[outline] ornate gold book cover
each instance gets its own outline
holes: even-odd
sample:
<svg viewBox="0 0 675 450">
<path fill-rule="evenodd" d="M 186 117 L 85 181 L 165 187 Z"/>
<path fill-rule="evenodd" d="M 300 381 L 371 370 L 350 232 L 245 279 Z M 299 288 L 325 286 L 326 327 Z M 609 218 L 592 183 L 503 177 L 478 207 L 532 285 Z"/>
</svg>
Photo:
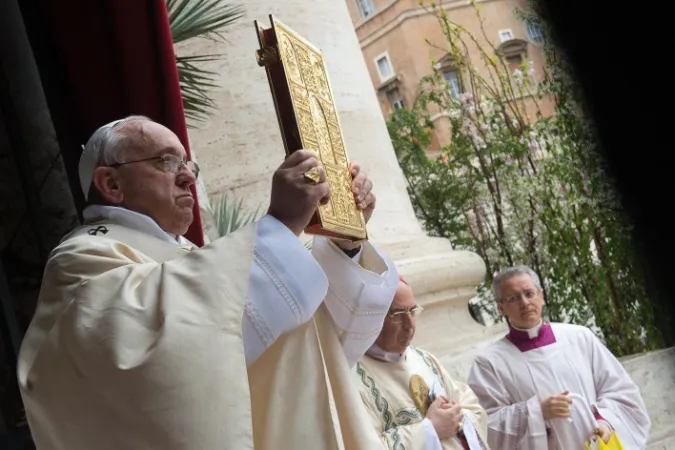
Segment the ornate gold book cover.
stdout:
<svg viewBox="0 0 675 450">
<path fill-rule="evenodd" d="M 314 218 L 305 231 L 312 234 L 319 234 L 352 240 L 367 239 L 366 224 L 362 213 L 357 208 L 351 188 L 352 178 L 340 124 L 322 53 L 294 31 L 270 15 L 271 27 L 264 29 L 255 21 L 260 47 L 257 52 L 258 64 L 265 67 L 285 148 L 287 154 L 302 148 L 316 151 L 326 172 L 331 191 L 330 201 L 325 205 L 320 205 Z"/>
</svg>

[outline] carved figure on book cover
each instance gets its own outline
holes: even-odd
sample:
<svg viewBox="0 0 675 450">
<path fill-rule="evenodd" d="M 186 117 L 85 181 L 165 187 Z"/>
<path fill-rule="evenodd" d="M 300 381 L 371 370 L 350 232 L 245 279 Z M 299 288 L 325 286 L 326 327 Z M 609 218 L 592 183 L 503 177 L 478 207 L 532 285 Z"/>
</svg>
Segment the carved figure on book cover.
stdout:
<svg viewBox="0 0 675 450">
<path fill-rule="evenodd" d="M 272 28 L 265 30 L 258 27 L 262 52 L 268 48 L 277 49 L 278 59 L 264 61 L 267 71 L 279 117 L 282 134 L 293 137 L 290 146 L 310 149 L 316 151 L 326 172 L 327 181 L 332 189 L 329 203 L 318 208 L 318 225 L 323 230 L 355 240 L 367 238 L 364 218 L 357 208 L 351 190 L 351 175 L 349 163 L 341 133 L 338 115 L 335 107 L 323 56 L 317 49 L 276 20 L 272 19 Z M 322 232 L 310 225 L 308 232 Z M 286 148 L 287 152 L 292 152 L 297 148 Z M 292 117 L 288 113 L 288 105 L 292 111 Z"/>
</svg>

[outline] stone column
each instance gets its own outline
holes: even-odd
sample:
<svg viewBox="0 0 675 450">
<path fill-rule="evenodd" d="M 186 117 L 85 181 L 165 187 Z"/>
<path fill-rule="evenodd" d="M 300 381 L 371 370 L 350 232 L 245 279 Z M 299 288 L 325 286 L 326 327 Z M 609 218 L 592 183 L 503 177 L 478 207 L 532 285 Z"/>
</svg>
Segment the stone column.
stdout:
<svg viewBox="0 0 675 450">
<path fill-rule="evenodd" d="M 249 0 L 244 3 L 246 14 L 226 35 L 227 43 L 193 42 L 178 52 L 194 54 L 219 53 L 225 56 L 209 68 L 220 74 L 218 82 L 222 87 L 214 96 L 219 109 L 209 122 L 190 132 L 192 147 L 198 155 L 210 195 L 229 192 L 243 199 L 253 208 L 268 201 L 271 175 L 285 155 L 265 71 L 257 65 L 255 55 L 258 44 L 253 21 L 258 20 L 268 27 L 270 13 L 321 49 L 325 57 L 350 159 L 360 162 L 373 180 L 377 197 L 377 208 L 368 228 L 372 240 L 391 255 L 415 291 L 418 300 L 427 310 L 420 318 L 416 343 L 438 353 L 439 357 L 451 354 L 456 342 L 472 341 L 485 330 L 469 316 L 467 304 L 486 273 L 484 263 L 475 253 L 454 250 L 446 239 L 428 237 L 423 231 L 413 211 L 402 172 L 398 164 L 352 23 L 344 0 L 283 0 Z"/>
</svg>

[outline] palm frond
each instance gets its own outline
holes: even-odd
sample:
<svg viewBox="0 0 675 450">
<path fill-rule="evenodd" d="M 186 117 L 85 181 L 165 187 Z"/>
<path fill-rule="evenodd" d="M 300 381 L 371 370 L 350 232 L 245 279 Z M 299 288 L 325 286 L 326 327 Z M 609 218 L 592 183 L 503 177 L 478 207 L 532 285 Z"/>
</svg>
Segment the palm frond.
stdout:
<svg viewBox="0 0 675 450">
<path fill-rule="evenodd" d="M 262 207 L 260 206 L 253 211 L 245 211 L 242 198 L 238 201 L 229 199 L 227 195 L 223 195 L 215 202 L 214 213 L 214 219 L 216 227 L 220 236 L 225 236 L 258 220 L 262 215 Z"/>
<path fill-rule="evenodd" d="M 186 118 L 196 121 L 204 121 L 208 116 L 209 110 L 215 108 L 217 104 L 208 96 L 208 90 L 217 86 L 212 82 L 214 74 L 216 73 L 204 70 L 194 65 L 194 62 L 202 62 L 212 59 L 210 55 L 201 55 L 197 56 L 182 56 L 176 58 L 180 86 Z"/>
<path fill-rule="evenodd" d="M 221 32 L 227 27 L 243 16 L 243 9 L 238 5 L 234 5 L 218 0 L 166 0 L 171 31 L 174 44 L 198 37 L 207 38 L 223 38 Z M 208 55 L 177 56 L 176 61 L 185 115 L 187 119 L 198 122 L 202 122 L 208 118 L 210 110 L 215 109 L 216 105 L 209 95 L 209 90 L 218 87 L 214 80 L 217 73 L 200 68 L 203 63 L 217 60 L 221 55 Z"/>
<path fill-rule="evenodd" d="M 167 6 L 173 41 L 177 43 L 196 37 L 222 37 L 219 33 L 222 29 L 231 24 L 243 16 L 243 9 L 238 5 L 234 5 L 217 0 L 167 0 Z"/>
</svg>

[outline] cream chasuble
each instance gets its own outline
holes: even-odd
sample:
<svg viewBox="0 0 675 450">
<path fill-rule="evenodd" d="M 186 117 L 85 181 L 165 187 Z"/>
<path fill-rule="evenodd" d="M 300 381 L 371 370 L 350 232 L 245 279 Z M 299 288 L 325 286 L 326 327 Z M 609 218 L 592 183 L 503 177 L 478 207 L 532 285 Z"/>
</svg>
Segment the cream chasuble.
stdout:
<svg viewBox="0 0 675 450">
<path fill-rule="evenodd" d="M 18 367 L 19 382 L 32 434 L 38 449 L 49 450 L 252 449 L 251 412 L 241 331 L 241 326 L 254 242 L 254 227 L 250 226 L 197 251 L 191 251 L 137 231 L 109 223 L 96 223 L 78 229 L 52 252 L 46 268 L 36 313 L 22 344 Z"/>
<path fill-rule="evenodd" d="M 585 441 L 598 425 L 595 416 L 600 416 L 614 428 L 625 450 L 640 450 L 646 448 L 650 427 L 650 422 L 639 390 L 620 363 L 588 328 L 570 324 L 550 323 L 554 338 L 550 344 L 543 346 L 533 345 L 523 352 L 506 337 L 496 342 L 478 355 L 471 369 L 468 382 L 489 415 L 489 443 L 492 449 L 553 450 L 583 449 Z M 539 402 L 553 395 L 558 395 L 568 389 L 572 400 L 569 419 L 552 419 L 545 423 Z"/>
<path fill-rule="evenodd" d="M 92 206 L 85 210 L 85 217 L 105 217 L 70 234 L 52 253 L 47 266 L 36 314 L 22 345 L 18 371 L 28 418 L 39 449 L 246 449 L 285 448 L 371 448 L 361 426 L 358 394 L 350 382 L 349 369 L 373 342 L 380 330 L 398 282 L 398 273 L 389 259 L 366 242 L 354 262 L 326 238 L 315 238 L 312 255 L 287 228 L 268 215 L 253 226 L 194 250 L 185 239 L 167 236 L 150 218 L 121 208 Z M 292 418 L 303 426 L 289 427 L 288 403 L 303 405 Z"/>
<path fill-rule="evenodd" d="M 312 253 L 324 269 L 329 281 L 329 289 L 324 302 L 310 321 L 279 338 L 249 369 L 255 440 L 255 449 L 322 449 L 370 450 L 378 446 L 379 442 L 370 429 L 366 412 L 361 403 L 351 368 L 377 338 L 381 329 L 398 284 L 398 274 L 392 262 L 368 243 L 364 244 L 359 267 L 341 252 L 335 251 L 334 245 L 327 239 L 315 238 Z"/>
<path fill-rule="evenodd" d="M 446 450 L 463 450 L 463 445 L 457 437 L 439 441 L 432 424 L 424 416 L 418 407 L 409 387 L 412 375 L 420 375 L 431 391 L 444 391 L 448 399 L 461 404 L 465 417 L 465 429 L 470 422 L 482 442 L 487 442 L 487 415 L 478 402 L 477 398 L 466 384 L 453 380 L 432 354 L 411 345 L 399 361 L 382 361 L 365 355 L 356 366 L 355 381 L 360 393 L 361 400 L 366 406 L 369 418 L 369 433 L 378 437 L 379 444 L 370 449 L 413 450 L 441 449 Z M 441 387 L 433 388 L 438 383 Z"/>
</svg>

